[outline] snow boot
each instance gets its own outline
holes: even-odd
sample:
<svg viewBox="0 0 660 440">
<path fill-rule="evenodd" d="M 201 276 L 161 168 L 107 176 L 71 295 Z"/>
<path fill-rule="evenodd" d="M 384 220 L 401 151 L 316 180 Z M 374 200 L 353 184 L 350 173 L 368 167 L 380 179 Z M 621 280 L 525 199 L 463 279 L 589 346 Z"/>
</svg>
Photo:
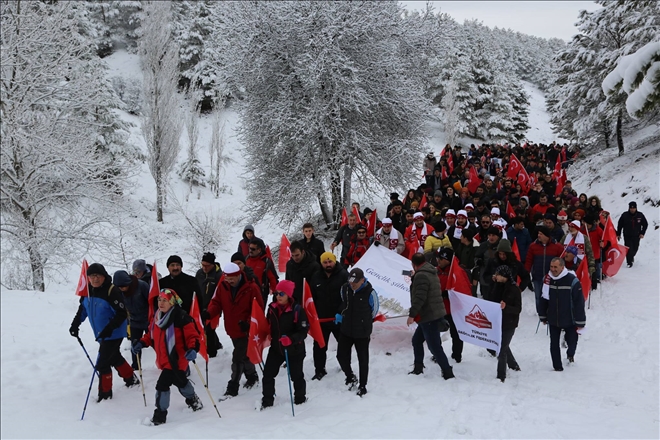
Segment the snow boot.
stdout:
<svg viewBox="0 0 660 440">
<path fill-rule="evenodd" d="M 127 379 L 124 379 L 125 385 L 127 388 L 131 388 L 139 385 L 141 383 L 140 382 L 136 374 L 134 372 L 131 377 Z"/>
<path fill-rule="evenodd" d="M 258 382 L 259 378 L 257 373 L 254 373 L 254 374 L 247 377 L 247 380 L 243 386 L 244 388 L 249 389 L 253 388 Z"/>
<path fill-rule="evenodd" d="M 424 364 L 422 363 L 416 363 L 414 364 L 414 368 L 411 372 L 407 373 L 410 375 L 411 374 L 416 375 L 423 374 L 424 366 Z"/>
<path fill-rule="evenodd" d="M 197 395 L 196 394 L 191 398 L 186 398 L 185 401 L 188 406 L 189 407 L 194 411 L 202 410 L 203 406 L 203 405 L 201 401 Z"/>
<path fill-rule="evenodd" d="M 360 397 L 361 397 L 368 393 L 367 392 L 366 386 L 360 386 L 356 394 Z"/>
<path fill-rule="evenodd" d="M 308 399 L 305 397 L 300 397 L 296 396 L 295 398 L 294 396 L 294 404 L 296 405 L 300 405 L 306 402 L 307 402 Z"/>
<path fill-rule="evenodd" d="M 164 410 L 155 409 L 151 421 L 154 425 L 158 425 L 166 423 L 167 414 L 167 410 L 162 411 Z"/>
<path fill-rule="evenodd" d="M 575 357 L 572 356 L 568 357 L 569 364 L 570 363 L 574 363 L 574 358 Z"/>
<path fill-rule="evenodd" d="M 273 399 L 270 399 L 262 398 L 262 401 L 260 410 L 263 410 L 267 408 L 272 407 L 274 403 Z"/>
<path fill-rule="evenodd" d="M 225 390 L 224 396 L 227 396 L 234 397 L 238 395 L 239 383 L 233 381 L 229 381 L 227 387 L 226 392 Z"/>
<path fill-rule="evenodd" d="M 442 371 L 442 377 L 446 380 L 453 378 L 455 378 L 455 376 L 453 372 L 453 368 L 451 366 L 449 369 L 445 370 Z"/>
<path fill-rule="evenodd" d="M 107 399 L 112 399 L 112 386 L 113 374 L 111 373 L 101 374 L 98 389 L 98 396 L 97 403 Z"/>
<path fill-rule="evenodd" d="M 112 399 L 113 395 L 112 390 L 104 392 L 105 391 L 99 391 L 97 401 L 97 403 L 102 402 L 100 401 L 105 400 Z"/>
<path fill-rule="evenodd" d="M 315 374 L 312 378 L 312 380 L 318 380 L 320 381 L 323 377 L 327 375 L 327 371 L 324 369 L 322 370 L 317 370 Z"/>
<path fill-rule="evenodd" d="M 455 363 L 460 363 L 462 359 L 462 357 L 463 356 L 452 353 L 451 358 L 455 360 L 457 362 Z"/>
<path fill-rule="evenodd" d="M 345 385 L 347 385 L 349 390 L 350 391 L 354 390 L 357 386 L 358 385 L 358 381 L 355 375 L 351 373 L 351 375 L 347 377 L 345 381 Z"/>
</svg>

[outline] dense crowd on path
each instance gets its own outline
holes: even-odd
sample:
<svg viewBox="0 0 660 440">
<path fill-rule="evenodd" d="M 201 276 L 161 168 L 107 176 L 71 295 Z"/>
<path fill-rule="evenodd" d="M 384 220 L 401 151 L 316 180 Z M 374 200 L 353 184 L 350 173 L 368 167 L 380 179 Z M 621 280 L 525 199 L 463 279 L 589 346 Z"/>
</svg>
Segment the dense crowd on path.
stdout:
<svg viewBox="0 0 660 440">
<path fill-rule="evenodd" d="M 633 200 L 617 222 L 616 237 L 605 234 L 610 213 L 604 209 L 598 195 L 578 194 L 565 174 L 577 153 L 569 153 L 566 145 L 473 145 L 465 153 L 460 146 L 445 146 L 438 159 L 431 151 L 423 160 L 423 183 L 403 196 L 392 192 L 384 218 L 378 218 L 376 213 L 355 203 L 339 228 L 329 250 L 315 235 L 312 223 L 302 225 L 303 238 L 290 244 L 285 279 L 281 281 L 267 245 L 255 235 L 254 227 L 246 225 L 236 253 L 222 267 L 211 252 L 204 254 L 195 276 L 184 273 L 182 259 L 174 254 L 167 259 L 167 275 L 161 277 L 142 259 L 134 261 L 132 274 L 119 270 L 111 277 L 99 262 L 86 269 L 87 290 L 69 330 L 79 340 L 79 325 L 88 318 L 100 348 L 94 369 L 99 374 L 98 402 L 112 398 L 113 366 L 129 388 L 141 384 L 134 371 L 141 370 L 141 350 L 153 346 L 161 374 L 156 384 L 156 407 L 152 420 L 154 424 L 166 423 L 172 385 L 176 386 L 190 408 L 196 411 L 204 407 L 190 380 L 190 361 L 195 361 L 200 350 L 214 358 L 222 347 L 217 334 L 220 316 L 224 316 L 224 331 L 232 340 L 231 374 L 222 400 L 238 395 L 243 376 L 243 388 L 250 389 L 260 382 L 257 368 L 248 355 L 252 303 L 257 303 L 270 327 L 271 344 L 262 371 L 262 410 L 275 404 L 275 378 L 285 363 L 294 386 L 293 403 L 299 405 L 307 401 L 303 362 L 306 355 L 305 340 L 313 320 L 319 320 L 323 341 L 313 341 L 314 381 L 326 377 L 327 346 L 331 334 L 337 341 L 337 360 L 346 378 L 345 385 L 360 396 L 367 394 L 370 338 L 379 307 L 378 295 L 361 269 L 353 267 L 371 246 L 382 246 L 411 260 L 411 303 L 406 324 L 418 323 L 412 338 L 414 367 L 410 374 L 424 373 L 424 341 L 446 380 L 456 376 L 442 347 L 440 332 L 451 331 L 451 358 L 456 363 L 463 361 L 463 343 L 453 323 L 446 282 L 453 264 L 468 275 L 472 296 L 499 303 L 502 310 L 502 338 L 497 360 L 497 378 L 505 382 L 507 369 L 521 370 L 510 346 L 522 308 L 522 290 L 533 290 L 540 322 L 548 326 L 553 370 L 563 371 L 560 341 L 563 332 L 567 362 L 574 362 L 579 333 L 586 324 L 584 284 L 578 272 L 589 273 L 587 288 L 596 289 L 602 278 L 603 255 L 623 237 L 627 248 L 627 267 L 633 267 L 635 254 L 649 225 Z M 302 297 L 305 279 L 309 286 L 318 316 L 309 316 Z M 128 337 L 132 344 L 132 366 L 120 355 L 120 342 Z M 354 346 L 358 361 L 358 375 L 353 372 L 350 356 Z"/>
</svg>

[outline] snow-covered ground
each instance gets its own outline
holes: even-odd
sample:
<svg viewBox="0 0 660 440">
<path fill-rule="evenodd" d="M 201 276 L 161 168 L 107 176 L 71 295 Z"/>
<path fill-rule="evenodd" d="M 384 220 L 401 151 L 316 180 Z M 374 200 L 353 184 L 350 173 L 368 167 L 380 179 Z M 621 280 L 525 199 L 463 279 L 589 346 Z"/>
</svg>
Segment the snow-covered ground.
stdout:
<svg viewBox="0 0 660 440">
<path fill-rule="evenodd" d="M 262 412 L 256 411 L 262 389 L 241 390 L 239 397 L 217 404 L 223 418 L 219 419 L 194 369 L 195 388 L 206 407 L 196 414 L 187 409 L 182 397 L 174 391 L 167 424 L 155 428 L 144 424 L 154 410 L 154 388 L 159 372 L 154 365 L 153 350 L 144 351 L 144 380 L 148 406 L 144 406 L 140 388 L 126 389 L 115 374 L 114 398 L 98 404 L 90 400 L 84 422 L 79 420 L 93 371 L 78 344 L 67 332 L 79 299 L 74 295 L 80 260 L 96 261 L 97 255 L 73 256 L 69 282 L 49 284 L 45 293 L 1 289 L 1 438 L 567 438 L 659 438 L 659 230 L 658 144 L 629 150 L 624 157 L 617 157 L 614 149 L 592 156 L 569 170 L 576 191 L 599 195 L 616 220 L 634 199 L 651 224 L 632 269 L 622 268 L 618 275 L 605 281 L 601 289 L 593 293 L 586 334 L 580 338 L 575 362 L 559 374 L 552 369 L 548 339 L 543 328 L 536 333 L 537 321 L 532 292 L 523 292 L 524 308 L 511 348 L 523 371 L 510 373 L 505 384 L 495 379 L 497 362 L 482 349 L 466 344 L 462 363 L 454 364 L 455 380 L 444 381 L 427 351 L 425 375 L 409 376 L 412 365 L 411 333 L 402 318 L 376 324 L 370 351 L 369 393 L 362 399 L 344 389 L 344 378 L 335 359 L 336 343 L 332 339 L 328 356 L 328 375 L 320 382 L 310 380 L 313 370 L 311 339 L 307 341 L 308 355 L 304 363 L 309 401 L 296 409 L 296 417 L 292 418 L 285 370 L 278 375 L 275 407 Z M 155 223 L 154 184 L 145 165 L 135 179 L 128 199 L 151 238 L 129 248 L 128 262 L 135 258 L 156 259 L 162 274 L 167 256 L 178 252 L 184 259 L 184 272 L 195 273 L 198 258 L 184 233 L 186 221 L 174 205 L 178 200 L 186 213 L 211 212 L 224 222 L 218 233 L 225 241 L 215 252 L 222 264 L 234 252 L 245 222 L 243 210 L 249 202 L 244 186 L 245 168 L 241 147 L 235 136 L 236 114 L 227 110 L 227 152 L 234 162 L 227 167 L 224 182 L 228 189 L 216 200 L 208 189 L 195 190 L 186 199 L 187 187 L 175 176 L 164 225 Z M 223 393 L 230 374 L 231 342 L 221 328 L 218 332 L 225 349 L 209 363 L 210 391 L 216 400 Z M 533 92 L 529 139 L 549 143 L 554 139 L 547 123 L 548 118 Z M 285 228 L 266 219 L 255 224 L 257 234 L 274 246 Z M 110 61 L 115 73 L 133 69 L 137 58 L 121 53 Z M 203 117 L 200 138 L 202 163 L 206 163 L 210 119 Z M 80 334 L 93 359 L 98 347 L 86 322 Z M 132 140 L 144 149 L 137 118 L 125 117 L 133 122 Z M 123 267 L 106 265 L 110 272 Z M 122 352 L 129 358 L 128 342 Z M 443 343 L 447 353 L 450 342 Z"/>
</svg>

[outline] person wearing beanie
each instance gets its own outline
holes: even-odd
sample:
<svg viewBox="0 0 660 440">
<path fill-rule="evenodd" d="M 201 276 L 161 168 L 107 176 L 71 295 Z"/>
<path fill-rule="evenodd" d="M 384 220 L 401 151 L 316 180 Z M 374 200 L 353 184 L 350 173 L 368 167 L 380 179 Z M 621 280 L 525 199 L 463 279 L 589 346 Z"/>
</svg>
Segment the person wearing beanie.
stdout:
<svg viewBox="0 0 660 440">
<path fill-rule="evenodd" d="M 424 251 L 424 247 L 427 237 L 431 235 L 434 230 L 432 226 L 426 223 L 421 213 L 416 213 L 413 217 L 413 224 L 408 227 L 404 235 L 404 238 L 406 242 L 406 247 L 408 252 L 404 252 L 405 256 L 410 257 L 411 253 L 422 252 Z"/>
<path fill-rule="evenodd" d="M 268 306 L 267 319 L 270 325 L 271 335 L 271 342 L 264 368 L 262 384 L 263 385 L 262 410 L 273 406 L 275 395 L 275 380 L 281 369 L 282 364 L 286 362 L 294 389 L 294 404 L 299 405 L 306 401 L 306 383 L 303 371 L 303 362 L 306 355 L 305 342 L 309 327 L 309 322 L 304 309 L 294 298 L 295 283 L 289 280 L 281 280 L 276 287 L 276 299 Z"/>
<path fill-rule="evenodd" d="M 591 214 L 587 214 L 584 219 L 584 222 L 587 233 L 591 245 L 594 256 L 595 270 L 591 278 L 592 284 L 592 290 L 597 290 L 597 284 L 600 283 L 602 266 L 602 255 L 603 249 L 606 245 L 603 239 L 603 230 L 600 226 L 598 219 L 598 217 Z"/>
<path fill-rule="evenodd" d="M 325 252 L 325 247 L 323 242 L 314 235 L 314 227 L 312 223 L 304 223 L 302 230 L 303 234 L 303 238 L 299 241 L 303 246 L 305 253 L 311 254 L 315 260 L 316 259 L 320 264 L 320 255 Z"/>
<path fill-rule="evenodd" d="M 240 270 L 245 274 L 247 279 L 254 282 L 259 286 L 261 282 L 256 277 L 252 268 L 246 265 L 246 258 L 240 252 L 236 252 L 231 256 L 230 261 L 235 264 L 239 266 Z"/>
<path fill-rule="evenodd" d="M 398 230 L 393 227 L 393 222 L 389 217 L 382 220 L 382 227 L 375 232 L 374 245 L 379 246 L 383 246 L 387 249 L 394 251 L 399 255 L 403 253 L 405 249 L 405 243 L 403 235 Z"/>
<path fill-rule="evenodd" d="M 96 370 L 99 375 L 98 397 L 97 402 L 112 398 L 113 366 L 124 380 L 127 387 L 132 387 L 140 383 L 132 368 L 120 353 L 120 348 L 123 338 L 127 337 L 127 314 L 122 294 L 118 287 L 114 286 L 104 266 L 98 263 L 93 263 L 88 268 L 86 273 L 88 284 L 87 296 L 81 296 L 78 309 L 69 329 L 70 335 L 79 339 L 79 330 L 81 323 L 88 318 L 94 334 L 95 339 L 99 342 L 99 353 L 96 365 Z"/>
<path fill-rule="evenodd" d="M 263 240 L 259 238 L 254 238 L 250 241 L 249 250 L 249 255 L 246 259 L 246 266 L 250 267 L 258 281 L 258 285 L 260 289 L 262 297 L 262 301 L 264 305 L 268 303 L 268 297 L 269 293 L 273 292 L 279 280 L 279 276 L 272 259 L 266 251 L 266 246 Z"/>
<path fill-rule="evenodd" d="M 482 297 L 486 298 L 491 287 L 492 281 L 492 277 L 485 278 L 484 270 L 488 261 L 495 257 L 501 237 L 501 231 L 496 227 L 492 226 L 487 229 L 487 237 L 486 241 L 480 244 L 475 254 L 475 266 L 473 270 L 473 283 L 477 280 L 479 280 L 480 290 Z"/>
<path fill-rule="evenodd" d="M 561 239 L 564 235 L 563 229 L 561 227 L 557 222 L 557 218 L 555 214 L 549 212 L 544 215 L 544 224 L 549 230 L 552 238 L 558 241 L 561 241 Z"/>
<path fill-rule="evenodd" d="M 555 257 L 560 257 L 564 251 L 564 246 L 552 238 L 550 231 L 546 226 L 540 226 L 536 228 L 537 234 L 537 238 L 530 246 L 527 253 L 524 265 L 525 269 L 531 274 L 532 284 L 534 289 L 537 308 L 539 307 L 541 297 L 543 284 L 545 277 L 549 270 L 551 260 Z"/>
<path fill-rule="evenodd" d="M 156 354 L 156 364 L 161 373 L 156 383 L 156 396 L 155 401 L 156 407 L 151 421 L 155 425 L 166 423 L 170 399 L 170 387 L 174 384 L 185 399 L 186 404 L 194 411 L 201 410 L 204 406 L 195 392 L 193 384 L 188 378 L 186 372 L 189 367 L 189 362 L 195 360 L 201 346 L 201 336 L 194 321 L 180 306 L 181 300 L 173 289 L 166 288 L 161 290 L 157 298 L 158 308 L 151 330 L 132 346 L 132 352 L 136 355 L 140 355 L 143 348 L 152 346 Z"/>
<path fill-rule="evenodd" d="M 167 268 L 170 274 L 163 277 L 159 280 L 159 284 L 160 288 L 167 288 L 175 290 L 182 301 L 182 307 L 185 312 L 189 314 L 192 306 L 193 295 L 196 295 L 200 303 L 200 311 L 205 306 L 202 293 L 198 281 L 194 276 L 182 272 L 183 264 L 182 258 L 177 255 L 171 255 L 167 260 Z M 157 308 L 157 304 L 154 304 L 154 309 Z"/>
<path fill-rule="evenodd" d="M 244 273 L 237 264 L 230 262 L 223 265 L 224 269 L 224 280 L 219 283 L 207 309 L 202 312 L 202 318 L 205 322 L 219 316 L 224 316 L 224 327 L 227 334 L 232 339 L 233 349 L 231 363 L 231 376 L 224 394 L 225 398 L 233 397 L 238 395 L 241 377 L 245 375 L 246 379 L 245 388 L 250 389 L 258 382 L 258 376 L 255 367 L 250 361 L 247 355 L 248 339 L 253 301 L 255 300 L 263 312 L 264 306 L 262 296 L 258 285 L 246 277 Z"/>
<path fill-rule="evenodd" d="M 561 228 L 564 234 L 568 233 L 568 226 L 567 222 L 568 218 L 567 212 L 562 209 L 557 215 L 557 223 Z"/>
<path fill-rule="evenodd" d="M 123 296 L 125 306 L 127 310 L 129 319 L 128 338 L 132 344 L 139 340 L 147 331 L 149 323 L 149 303 L 148 299 L 149 293 L 149 284 L 139 279 L 134 275 L 129 275 L 125 270 L 119 270 L 114 273 L 113 278 L 113 284 L 119 288 Z M 137 371 L 139 366 L 136 354 L 132 354 L 132 369 Z"/>
<path fill-rule="evenodd" d="M 145 259 L 136 259 L 132 265 L 132 272 L 135 276 L 150 285 L 151 277 L 151 265 L 147 265 Z"/>
<path fill-rule="evenodd" d="M 507 367 L 515 371 L 520 371 L 519 365 L 514 357 L 510 348 L 510 344 L 519 322 L 519 316 L 522 310 L 522 300 L 521 289 L 516 284 L 516 278 L 509 265 L 500 265 L 495 269 L 493 277 L 494 284 L 489 296 L 488 300 L 494 302 L 499 303 L 502 310 L 502 332 L 500 350 L 498 357 L 497 372 L 497 377 L 501 382 L 505 381 Z"/>
<path fill-rule="evenodd" d="M 304 280 L 310 280 L 312 276 L 320 267 L 318 257 L 305 251 L 303 244 L 297 241 L 290 244 L 290 252 L 291 256 L 286 265 L 285 279 L 295 282 L 295 288 L 293 294 L 294 299 L 300 304 L 302 304 L 303 286 Z"/>
<path fill-rule="evenodd" d="M 632 267 L 634 263 L 634 258 L 638 250 L 640 241 L 644 236 L 648 227 L 648 223 L 643 213 L 639 212 L 635 201 L 629 202 L 629 209 L 621 215 L 618 221 L 616 234 L 619 241 L 623 232 L 624 244 L 629 248 L 626 257 L 628 267 Z"/>
<path fill-rule="evenodd" d="M 574 245 L 566 246 L 564 256 L 565 263 L 565 267 L 570 271 L 575 272 L 579 266 L 579 265 L 582 260 L 579 256 L 578 248 Z"/>
<path fill-rule="evenodd" d="M 333 252 L 326 252 L 321 255 L 321 268 L 312 277 L 310 286 L 318 317 L 322 320 L 335 317 L 341 310 L 342 299 L 340 292 L 342 286 L 347 282 L 348 274 L 346 270 L 337 260 Z M 313 354 L 315 373 L 311 380 L 321 380 L 327 373 L 326 368 L 327 352 L 330 334 L 332 334 L 338 343 L 340 337 L 339 326 L 331 321 L 320 323 L 325 345 L 322 349 L 315 340 L 313 346 Z"/>
<path fill-rule="evenodd" d="M 521 291 L 532 285 L 529 272 L 525 269 L 523 263 L 519 262 L 512 250 L 511 242 L 507 239 L 501 239 L 497 247 L 497 251 L 493 258 L 489 259 L 486 263 L 482 273 L 483 279 L 494 281 L 494 277 L 497 268 L 503 265 L 507 266 L 514 283 L 520 287 Z M 496 284 L 491 282 L 491 288 L 487 295 L 483 299 L 489 299 Z M 521 282 L 518 284 L 518 279 Z"/>
<path fill-rule="evenodd" d="M 249 255 L 249 243 L 253 238 L 257 238 L 255 235 L 255 229 L 251 224 L 247 224 L 244 228 L 242 235 L 242 238 L 239 242 L 237 252 L 240 252 L 246 259 Z"/>
<path fill-rule="evenodd" d="M 525 217 L 515 217 L 511 219 L 511 226 L 506 230 L 507 238 L 513 243 L 515 240 L 520 256 L 520 261 L 523 262 L 525 261 L 528 249 L 532 242 L 532 239 L 528 229 L 525 226 Z"/>
<path fill-rule="evenodd" d="M 346 256 L 342 262 L 343 265 L 347 267 L 355 265 L 363 256 L 371 245 L 371 241 L 367 235 L 367 228 L 361 224 L 356 227 L 356 235 L 352 238 L 349 250 Z"/>
<path fill-rule="evenodd" d="M 580 259 L 585 258 L 587 259 L 590 277 L 595 271 L 595 260 L 590 238 L 581 231 L 584 230 L 586 233 L 586 228 L 583 229 L 581 222 L 577 220 L 574 220 L 569 223 L 569 233 L 563 236 L 560 242 L 565 246 L 574 246 L 577 248 Z"/>
<path fill-rule="evenodd" d="M 370 338 L 373 328 L 373 320 L 378 313 L 379 307 L 378 295 L 360 268 L 353 268 L 348 275 L 347 283 L 342 286 L 341 291 L 342 304 L 339 311 L 335 316 L 335 323 L 340 324 L 340 336 L 337 349 L 337 359 L 346 378 L 345 383 L 349 390 L 353 390 L 358 386 L 357 395 L 361 397 L 367 393 L 366 385 L 368 380 L 369 362 L 369 348 Z M 359 367 L 359 382 L 352 369 L 351 362 L 351 352 L 354 345 L 357 354 Z"/>
<path fill-rule="evenodd" d="M 201 310 L 206 309 L 214 294 L 217 285 L 222 275 L 222 270 L 220 265 L 216 260 L 215 253 L 207 252 L 203 254 L 201 261 L 201 267 L 196 273 L 195 277 L 198 283 L 201 292 L 200 303 Z M 215 322 L 209 322 L 204 324 L 205 340 L 209 357 L 216 357 L 218 350 L 223 348 L 221 343 L 215 330 L 219 324 Z"/>
<path fill-rule="evenodd" d="M 440 219 L 434 219 L 431 225 L 434 229 L 430 236 L 428 236 L 424 244 L 424 254 L 428 261 L 430 261 L 437 250 L 441 248 L 453 248 L 452 242 L 447 234 L 447 226 L 445 222 Z"/>
<path fill-rule="evenodd" d="M 457 212 L 456 219 L 454 225 L 448 228 L 447 235 L 451 243 L 451 248 L 457 248 L 460 242 L 461 235 L 463 230 L 466 229 L 473 228 L 468 222 L 467 212 L 462 209 Z"/>
</svg>

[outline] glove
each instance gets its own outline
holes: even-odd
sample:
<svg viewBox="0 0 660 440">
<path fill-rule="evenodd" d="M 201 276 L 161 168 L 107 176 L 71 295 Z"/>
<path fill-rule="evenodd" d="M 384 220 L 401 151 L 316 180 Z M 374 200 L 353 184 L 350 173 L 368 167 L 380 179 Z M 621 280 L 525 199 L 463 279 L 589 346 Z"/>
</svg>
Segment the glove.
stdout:
<svg viewBox="0 0 660 440">
<path fill-rule="evenodd" d="M 445 332 L 449 330 L 450 328 L 449 322 L 445 319 L 443 318 L 438 321 L 438 331 L 441 332 Z"/>
<path fill-rule="evenodd" d="M 211 319 L 210 314 L 207 310 L 203 310 L 201 313 L 201 317 L 203 321 L 209 320 Z"/>
<path fill-rule="evenodd" d="M 131 352 L 136 355 L 139 355 L 141 351 L 145 346 L 142 342 L 138 340 L 133 345 L 131 349 Z"/>
<path fill-rule="evenodd" d="M 375 240 L 374 243 L 375 246 L 377 247 L 381 245 L 380 241 L 379 240 Z"/>
<path fill-rule="evenodd" d="M 97 341 L 100 340 L 104 339 L 111 336 L 113 331 L 113 329 L 106 327 L 98 334 Z"/>
<path fill-rule="evenodd" d="M 195 350 L 191 349 L 186 352 L 185 357 L 188 361 L 192 361 L 196 360 L 197 354 L 197 353 Z"/>
<path fill-rule="evenodd" d="M 291 339 L 288 336 L 284 335 L 286 336 L 282 336 L 279 340 L 282 346 L 287 347 L 291 345 L 292 343 Z"/>
<path fill-rule="evenodd" d="M 334 322 L 337 323 L 341 323 L 343 319 L 343 316 L 341 314 L 337 314 L 336 313 Z"/>
<path fill-rule="evenodd" d="M 79 326 L 72 324 L 69 330 L 70 336 L 78 338 L 79 336 Z"/>
<path fill-rule="evenodd" d="M 250 324 L 247 322 L 242 320 L 238 322 L 238 325 L 241 331 L 245 333 L 248 333 L 250 328 Z"/>
</svg>

